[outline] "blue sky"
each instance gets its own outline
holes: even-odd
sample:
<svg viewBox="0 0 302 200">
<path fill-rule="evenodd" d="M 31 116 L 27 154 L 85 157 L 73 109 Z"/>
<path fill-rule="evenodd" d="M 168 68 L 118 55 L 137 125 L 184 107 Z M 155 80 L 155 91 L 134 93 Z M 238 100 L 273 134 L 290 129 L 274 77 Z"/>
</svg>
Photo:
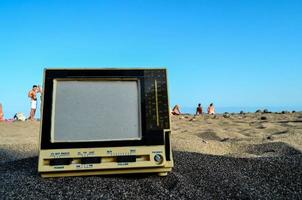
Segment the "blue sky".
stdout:
<svg viewBox="0 0 302 200">
<path fill-rule="evenodd" d="M 217 107 L 237 106 L 242 107 L 281 106 L 302 107 L 302 0 L 256 0 L 250 1 L 236 0 L 160 1 L 152 0 L 112 1 L 54 1 L 0 1 L 0 100 L 4 107 L 6 117 L 10 118 L 13 113 L 20 112 L 29 113 L 29 104 L 27 93 L 33 84 L 42 84 L 42 74 L 45 67 L 167 67 L 169 71 L 170 104 L 179 104 L 185 107 L 195 106 L 199 101 L 205 106 L 213 101 Z"/>
</svg>

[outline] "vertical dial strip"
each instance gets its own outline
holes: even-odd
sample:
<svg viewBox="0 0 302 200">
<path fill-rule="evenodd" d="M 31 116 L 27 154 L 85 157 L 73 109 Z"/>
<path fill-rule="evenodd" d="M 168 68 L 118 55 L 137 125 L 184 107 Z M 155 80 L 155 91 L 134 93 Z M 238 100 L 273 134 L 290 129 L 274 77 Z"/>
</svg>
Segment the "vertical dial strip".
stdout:
<svg viewBox="0 0 302 200">
<path fill-rule="evenodd" d="M 144 73 L 145 101 L 146 99 L 146 108 L 147 122 L 146 120 L 147 129 L 168 129 L 170 125 L 169 118 L 168 96 L 167 89 L 166 70 L 160 69 L 158 70 L 146 70 Z"/>
</svg>

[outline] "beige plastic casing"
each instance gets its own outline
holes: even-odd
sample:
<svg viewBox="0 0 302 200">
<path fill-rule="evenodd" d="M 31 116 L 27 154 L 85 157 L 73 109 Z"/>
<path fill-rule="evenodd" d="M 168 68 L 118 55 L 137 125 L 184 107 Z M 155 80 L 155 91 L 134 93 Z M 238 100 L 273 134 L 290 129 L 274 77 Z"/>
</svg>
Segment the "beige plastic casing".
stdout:
<svg viewBox="0 0 302 200">
<path fill-rule="evenodd" d="M 38 173 L 43 177 L 53 177 L 76 176 L 106 175 L 115 174 L 147 173 L 156 173 L 160 176 L 166 176 L 172 169 L 174 165 L 170 139 L 171 137 L 171 129 L 163 130 L 163 135 L 170 134 L 169 141 L 165 141 L 165 145 L 122 147 L 101 147 L 89 148 L 67 149 L 40 149 L 39 153 L 38 168 Z M 60 158 L 68 158 L 72 159 L 71 165 L 63 165 L 49 166 L 49 159 L 57 159 Z M 130 156 L 137 156 L 136 162 L 116 162 L 116 156 Z M 102 161 L 99 163 L 81 164 L 81 158 L 86 158 L 89 157 L 100 157 Z M 166 158 L 165 148 L 169 143 L 170 158 L 169 162 Z M 162 155 L 163 161 L 158 163 L 153 159 L 156 154 Z M 44 94 L 42 94 L 41 116 L 43 116 L 43 102 Z M 40 145 L 41 143 L 42 119 L 41 118 L 40 133 Z M 171 125 L 170 113 L 168 113 L 170 122 Z M 126 69 L 114 69 L 117 70 L 128 70 Z M 45 75 L 44 76 L 44 86 L 45 84 Z M 80 68 L 75 70 L 81 70 Z M 45 74 L 46 68 L 44 72 Z"/>
</svg>

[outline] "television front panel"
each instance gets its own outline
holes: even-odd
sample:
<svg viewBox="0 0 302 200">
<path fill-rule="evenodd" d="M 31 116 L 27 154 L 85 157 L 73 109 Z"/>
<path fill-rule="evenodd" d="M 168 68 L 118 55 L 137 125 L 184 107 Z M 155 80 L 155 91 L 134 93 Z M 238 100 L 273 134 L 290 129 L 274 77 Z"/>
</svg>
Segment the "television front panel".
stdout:
<svg viewBox="0 0 302 200">
<path fill-rule="evenodd" d="M 167 84 L 167 75 L 165 69 L 101 69 L 46 69 L 44 73 L 44 86 L 40 141 L 39 164 L 38 171 L 44 177 L 90 175 L 133 173 L 157 173 L 164 176 L 173 168 L 173 161 L 170 140 L 170 119 Z"/>
</svg>

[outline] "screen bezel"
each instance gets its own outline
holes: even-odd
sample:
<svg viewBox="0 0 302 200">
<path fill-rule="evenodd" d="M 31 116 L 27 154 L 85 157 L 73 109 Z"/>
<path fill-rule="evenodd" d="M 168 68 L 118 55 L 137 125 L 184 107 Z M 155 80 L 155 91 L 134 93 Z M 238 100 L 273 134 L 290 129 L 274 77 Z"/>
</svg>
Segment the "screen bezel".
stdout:
<svg viewBox="0 0 302 200">
<path fill-rule="evenodd" d="M 41 132 L 41 149 L 56 149 L 79 148 L 99 147 L 103 147 L 130 146 L 157 145 L 164 145 L 164 138 L 163 129 L 147 129 L 146 122 L 145 95 L 144 80 L 144 70 L 138 69 L 125 70 L 107 69 L 61 69 L 46 69 L 44 73 L 44 89 L 45 91 L 43 95 L 42 123 Z M 68 143 L 64 142 L 58 143 L 51 143 L 51 119 L 52 103 L 53 99 L 52 97 L 53 85 L 54 79 L 69 80 L 76 80 L 80 79 L 91 80 L 99 79 L 106 80 L 113 79 L 117 80 L 124 79 L 135 79 L 140 81 L 141 117 L 141 126 L 142 136 L 141 140 L 132 140 L 110 141 L 84 142 L 76 142 Z"/>
</svg>

